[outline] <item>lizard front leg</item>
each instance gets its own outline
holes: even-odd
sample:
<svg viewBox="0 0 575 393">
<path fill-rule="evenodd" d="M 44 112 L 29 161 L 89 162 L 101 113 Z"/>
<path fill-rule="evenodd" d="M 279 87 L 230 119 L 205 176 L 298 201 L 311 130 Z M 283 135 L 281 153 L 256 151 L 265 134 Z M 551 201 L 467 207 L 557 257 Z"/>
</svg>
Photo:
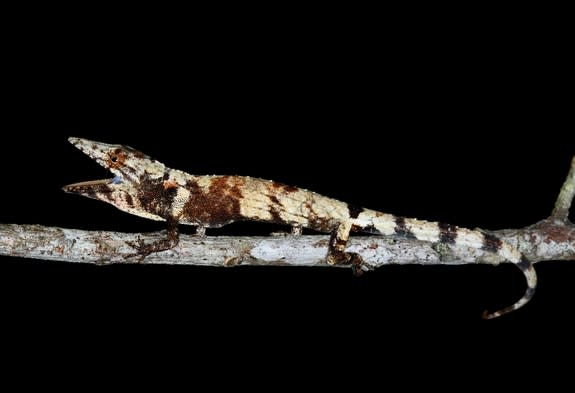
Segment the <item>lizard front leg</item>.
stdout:
<svg viewBox="0 0 575 393">
<path fill-rule="evenodd" d="M 291 226 L 291 229 L 290 234 L 293 236 L 301 236 L 302 234 L 302 225 L 295 225 L 295 224 Z"/>
<path fill-rule="evenodd" d="M 352 226 L 351 221 L 344 221 L 339 223 L 335 230 L 331 233 L 326 260 L 329 265 L 350 265 L 355 275 L 361 275 L 363 272 L 362 268 L 363 264 L 363 260 L 359 254 L 347 252 L 345 251 L 348 241 Z"/>
<path fill-rule="evenodd" d="M 196 231 L 194 235 L 195 236 L 201 238 L 207 237 L 206 236 L 206 226 L 202 225 L 197 225 L 196 227 Z"/>
<path fill-rule="evenodd" d="M 167 233 L 166 238 L 155 241 L 147 244 L 140 238 L 135 242 L 129 241 L 126 243 L 138 252 L 127 255 L 126 258 L 134 257 L 138 257 L 138 262 L 142 261 L 150 254 L 171 249 L 175 247 L 179 242 L 179 234 L 178 221 L 173 219 L 167 220 Z"/>
</svg>

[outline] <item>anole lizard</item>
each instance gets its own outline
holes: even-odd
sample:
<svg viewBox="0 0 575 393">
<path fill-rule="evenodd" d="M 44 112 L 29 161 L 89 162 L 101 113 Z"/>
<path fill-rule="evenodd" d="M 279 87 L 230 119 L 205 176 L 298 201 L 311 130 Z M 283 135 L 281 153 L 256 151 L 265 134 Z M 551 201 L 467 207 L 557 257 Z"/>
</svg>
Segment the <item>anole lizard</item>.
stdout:
<svg viewBox="0 0 575 393">
<path fill-rule="evenodd" d="M 290 225 L 294 234 L 301 233 L 301 228 L 309 228 L 317 231 L 331 233 L 326 259 L 329 264 L 347 264 L 360 271 L 363 262 L 359 255 L 345 251 L 350 232 L 362 232 L 387 236 L 397 235 L 429 242 L 460 245 L 483 250 L 496 254 L 513 263 L 523 272 L 527 282 L 527 288 L 523 296 L 513 305 L 492 313 L 484 313 L 483 317 L 489 319 L 508 313 L 525 305 L 533 297 L 537 282 L 536 272 L 532 265 L 516 248 L 492 235 L 451 225 L 401 217 L 362 208 L 317 194 L 311 191 L 262 179 L 240 176 L 199 176 L 168 168 L 163 164 L 128 146 L 108 144 L 73 137 L 68 140 L 79 149 L 115 175 L 112 179 L 83 182 L 65 186 L 63 191 L 79 194 L 106 202 L 125 212 L 153 220 L 167 221 L 168 230 L 166 238 L 149 244 L 142 242 L 130 243 L 142 259 L 149 254 L 173 248 L 179 243 L 178 224 L 197 226 L 198 235 L 204 235 L 206 227 L 219 227 L 237 221 L 257 221 Z"/>
</svg>

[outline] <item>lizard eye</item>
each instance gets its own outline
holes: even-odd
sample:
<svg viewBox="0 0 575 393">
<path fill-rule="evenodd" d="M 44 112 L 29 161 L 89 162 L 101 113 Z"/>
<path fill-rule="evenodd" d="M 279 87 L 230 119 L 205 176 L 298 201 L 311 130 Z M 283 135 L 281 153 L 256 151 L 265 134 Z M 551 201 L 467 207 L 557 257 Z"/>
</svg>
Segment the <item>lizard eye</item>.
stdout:
<svg viewBox="0 0 575 393">
<path fill-rule="evenodd" d="M 119 165 L 122 164 L 126 157 L 124 151 L 120 149 L 115 149 L 117 150 L 111 151 L 108 153 L 109 161 L 110 163 Z"/>
</svg>

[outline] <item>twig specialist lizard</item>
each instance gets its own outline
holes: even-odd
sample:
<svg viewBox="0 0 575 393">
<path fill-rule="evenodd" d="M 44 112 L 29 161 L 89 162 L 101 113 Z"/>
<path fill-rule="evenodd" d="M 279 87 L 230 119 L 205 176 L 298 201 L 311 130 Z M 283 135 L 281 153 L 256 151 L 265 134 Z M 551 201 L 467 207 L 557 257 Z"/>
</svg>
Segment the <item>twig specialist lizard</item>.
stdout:
<svg viewBox="0 0 575 393">
<path fill-rule="evenodd" d="M 386 236 L 398 235 L 435 243 L 453 244 L 486 250 L 514 263 L 523 273 L 527 282 L 527 288 L 523 296 L 513 305 L 492 313 L 485 312 L 483 317 L 489 319 L 508 313 L 525 305 L 533 296 L 537 283 L 536 272 L 532 265 L 518 250 L 494 236 L 480 231 L 465 229 L 453 225 L 401 217 L 359 207 L 320 195 L 311 191 L 262 179 L 240 176 L 199 176 L 168 168 L 163 164 L 128 146 L 108 144 L 73 137 L 68 140 L 79 149 L 114 174 L 115 178 L 77 183 L 65 186 L 64 191 L 82 195 L 109 203 L 121 210 L 148 219 L 167 222 L 167 238 L 148 244 L 141 241 L 129 244 L 137 250 L 137 256 L 143 259 L 149 254 L 170 249 L 176 246 L 179 240 L 178 224 L 197 226 L 197 234 L 203 236 L 206 228 L 220 227 L 233 222 L 249 220 L 290 225 L 294 234 L 300 234 L 302 227 L 331 234 L 326 259 L 329 264 L 348 264 L 358 273 L 362 268 L 362 261 L 359 255 L 345 251 L 350 232 L 362 232 Z"/>
</svg>

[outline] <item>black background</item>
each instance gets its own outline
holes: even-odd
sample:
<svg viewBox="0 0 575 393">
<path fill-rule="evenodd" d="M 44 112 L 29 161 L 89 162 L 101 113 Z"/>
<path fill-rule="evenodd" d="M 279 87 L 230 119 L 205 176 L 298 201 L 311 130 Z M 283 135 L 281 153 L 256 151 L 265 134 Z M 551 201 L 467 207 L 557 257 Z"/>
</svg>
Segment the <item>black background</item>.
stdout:
<svg viewBox="0 0 575 393">
<path fill-rule="evenodd" d="M 107 172 L 66 142 L 68 135 L 130 145 L 169 165 L 196 174 L 233 174 L 263 177 L 311 189 L 333 197 L 389 213 L 488 229 L 525 227 L 549 215 L 575 150 L 571 103 L 564 96 L 574 88 L 559 31 L 524 30 L 501 23 L 448 26 L 432 23 L 381 27 L 381 23 L 305 24 L 266 22 L 207 23 L 156 23 L 126 17 L 118 21 L 93 22 L 83 28 L 84 19 L 70 19 L 66 25 L 45 20 L 37 29 L 23 27 L 13 31 L 4 55 L 1 165 L 4 176 L 0 221 L 97 230 L 146 231 L 161 230 L 163 225 L 128 215 L 102 203 L 61 192 L 61 185 L 108 176 Z M 2 257 L 0 268 L 0 294 L 7 337 L 22 337 L 36 345 L 66 343 L 98 353 L 98 344 L 115 340 L 130 354 L 175 347 L 192 358 L 200 345 L 209 344 L 218 363 L 219 343 L 226 343 L 226 367 L 255 351 L 260 359 L 294 355 L 309 363 L 331 361 L 344 368 L 351 360 L 339 354 L 344 349 L 368 347 L 381 354 L 391 339 L 409 331 L 406 343 L 421 343 L 462 333 L 465 341 L 487 336 L 512 340 L 537 323 L 563 327 L 575 298 L 571 290 L 574 268 L 567 262 L 546 262 L 537 267 L 541 285 L 529 306 L 500 320 L 480 321 L 481 311 L 511 305 L 524 291 L 524 279 L 514 266 L 386 267 L 358 279 L 345 269 L 258 267 L 227 269 L 157 266 L 85 266 Z M 242 223 L 211 231 L 207 234 L 267 234 L 277 227 Z"/>
</svg>

